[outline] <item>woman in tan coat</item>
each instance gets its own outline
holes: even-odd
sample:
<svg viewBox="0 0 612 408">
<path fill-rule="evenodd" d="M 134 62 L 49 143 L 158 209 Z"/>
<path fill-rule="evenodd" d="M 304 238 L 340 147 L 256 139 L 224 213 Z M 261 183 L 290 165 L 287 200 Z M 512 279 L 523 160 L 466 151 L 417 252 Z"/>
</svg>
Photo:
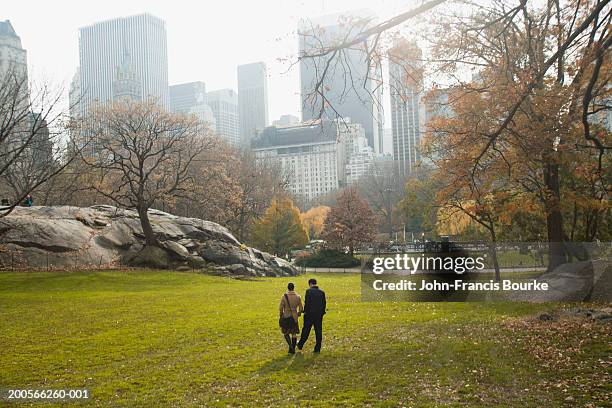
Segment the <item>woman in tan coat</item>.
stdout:
<svg viewBox="0 0 612 408">
<path fill-rule="evenodd" d="M 285 339 L 289 346 L 289 353 L 294 354 L 297 341 L 297 336 L 300 332 L 298 322 L 299 317 L 303 312 L 303 307 L 301 298 L 294 290 L 294 283 L 289 283 L 287 287 L 288 291 L 282 296 L 279 308 L 280 317 L 279 324 Z"/>
</svg>

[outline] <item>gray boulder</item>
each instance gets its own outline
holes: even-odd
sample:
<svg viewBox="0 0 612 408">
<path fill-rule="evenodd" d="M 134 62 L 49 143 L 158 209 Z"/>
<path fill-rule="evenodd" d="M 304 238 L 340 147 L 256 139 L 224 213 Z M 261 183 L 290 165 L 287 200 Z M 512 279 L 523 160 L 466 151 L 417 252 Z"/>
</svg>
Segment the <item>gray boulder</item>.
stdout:
<svg viewBox="0 0 612 408">
<path fill-rule="evenodd" d="M 61 269 L 112 268 L 124 266 L 142 266 L 185 270 L 207 268 L 221 268 L 230 274 L 258 276 L 284 276 L 297 274 L 297 269 L 284 260 L 264 252 L 242 245 L 225 227 L 212 222 L 194 218 L 180 217 L 157 210 L 149 210 L 149 216 L 153 230 L 160 243 L 160 248 L 144 248 L 144 237 L 137 212 L 105 205 L 84 208 L 67 206 L 51 207 L 18 207 L 8 216 L 0 219 L 0 268 L 33 269 Z"/>
<path fill-rule="evenodd" d="M 572 262 L 561 265 L 552 271 L 544 274 L 537 278 L 537 282 L 548 283 L 548 291 L 519 291 L 511 293 L 508 297 L 513 300 L 532 302 L 576 302 L 589 301 L 608 302 L 612 301 L 612 295 L 611 286 L 612 276 L 609 259 L 600 259 L 599 260 Z"/>
</svg>

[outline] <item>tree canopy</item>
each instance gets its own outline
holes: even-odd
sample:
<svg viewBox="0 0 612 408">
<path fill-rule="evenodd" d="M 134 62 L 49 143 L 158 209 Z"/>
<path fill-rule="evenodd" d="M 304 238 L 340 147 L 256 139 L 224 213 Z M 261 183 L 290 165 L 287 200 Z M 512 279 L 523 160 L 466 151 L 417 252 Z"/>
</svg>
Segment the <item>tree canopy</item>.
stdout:
<svg viewBox="0 0 612 408">
<path fill-rule="evenodd" d="M 291 249 L 303 248 L 308 242 L 308 236 L 300 218 L 300 211 L 287 196 L 283 195 L 274 198 L 262 217 L 254 222 L 252 237 L 252 244 L 256 247 L 279 256 L 284 256 L 290 253 Z"/>
</svg>

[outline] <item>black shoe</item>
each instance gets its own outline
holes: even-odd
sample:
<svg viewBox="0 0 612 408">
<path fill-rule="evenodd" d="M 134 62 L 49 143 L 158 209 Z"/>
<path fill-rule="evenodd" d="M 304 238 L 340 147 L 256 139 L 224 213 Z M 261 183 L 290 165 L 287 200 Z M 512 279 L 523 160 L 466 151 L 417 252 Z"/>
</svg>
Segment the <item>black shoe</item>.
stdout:
<svg viewBox="0 0 612 408">
<path fill-rule="evenodd" d="M 297 349 L 301 351 L 303 347 L 303 345 L 299 343 L 297 345 Z"/>
</svg>

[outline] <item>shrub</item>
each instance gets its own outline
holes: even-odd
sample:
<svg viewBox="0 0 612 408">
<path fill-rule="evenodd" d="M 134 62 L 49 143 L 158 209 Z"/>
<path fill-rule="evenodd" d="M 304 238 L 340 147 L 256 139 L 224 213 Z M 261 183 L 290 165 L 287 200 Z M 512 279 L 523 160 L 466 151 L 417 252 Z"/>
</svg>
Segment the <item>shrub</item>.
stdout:
<svg viewBox="0 0 612 408">
<path fill-rule="evenodd" d="M 341 268 L 355 267 L 360 265 L 360 260 L 350 255 L 337 250 L 327 249 L 323 249 L 311 255 L 298 258 L 295 265 L 309 267 L 318 267 Z"/>
</svg>

